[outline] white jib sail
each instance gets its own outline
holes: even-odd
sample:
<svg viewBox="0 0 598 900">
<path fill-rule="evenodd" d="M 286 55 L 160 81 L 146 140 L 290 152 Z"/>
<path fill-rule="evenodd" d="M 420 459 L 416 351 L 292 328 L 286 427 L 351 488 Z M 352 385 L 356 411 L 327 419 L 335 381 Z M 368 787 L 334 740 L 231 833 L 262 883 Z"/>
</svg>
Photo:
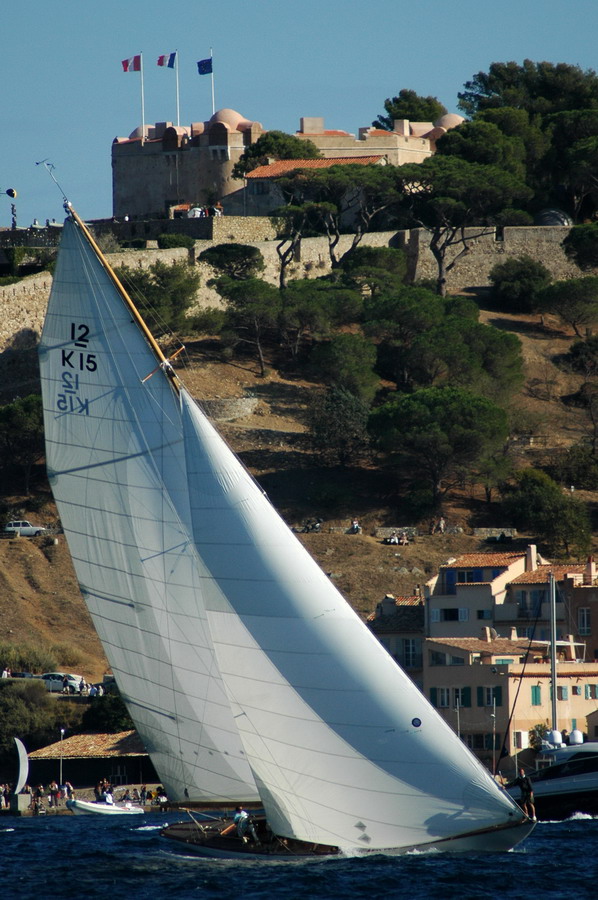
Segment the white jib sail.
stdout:
<svg viewBox="0 0 598 900">
<path fill-rule="evenodd" d="M 204 601 L 221 672 L 233 706 L 238 706 L 237 722 L 271 826 L 280 835 L 358 850 L 407 847 L 515 821 L 519 812 L 357 616 L 284 523 L 191 398 L 183 390 L 182 403 L 195 543 L 213 582 L 204 587 Z"/>
<path fill-rule="evenodd" d="M 104 267 L 77 224 L 69 219 L 65 224 L 40 350 L 48 473 L 82 591 L 125 702 L 171 799 L 254 800 L 257 792 L 214 657 L 201 596 L 202 572 L 189 532 L 189 509 L 179 400 L 162 370 L 142 384 L 142 379 L 155 369 L 157 360 Z"/>
</svg>

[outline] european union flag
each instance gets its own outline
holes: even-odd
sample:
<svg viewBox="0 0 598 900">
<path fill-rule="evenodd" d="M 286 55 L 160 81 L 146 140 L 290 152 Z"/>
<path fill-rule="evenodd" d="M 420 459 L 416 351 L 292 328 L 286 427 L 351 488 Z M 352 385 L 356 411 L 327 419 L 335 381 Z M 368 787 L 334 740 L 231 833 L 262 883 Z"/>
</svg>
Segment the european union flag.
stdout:
<svg viewBox="0 0 598 900">
<path fill-rule="evenodd" d="M 199 75 L 211 74 L 213 70 L 212 65 L 212 57 L 204 59 L 197 62 L 198 72 Z"/>
</svg>

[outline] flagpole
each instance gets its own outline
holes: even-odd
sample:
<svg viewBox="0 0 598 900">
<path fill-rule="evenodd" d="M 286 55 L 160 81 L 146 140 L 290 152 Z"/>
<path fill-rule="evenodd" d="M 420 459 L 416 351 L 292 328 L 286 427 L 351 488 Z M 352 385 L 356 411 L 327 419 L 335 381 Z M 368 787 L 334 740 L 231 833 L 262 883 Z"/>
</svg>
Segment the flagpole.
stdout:
<svg viewBox="0 0 598 900">
<path fill-rule="evenodd" d="M 212 102 L 212 115 L 216 114 L 215 113 L 215 101 L 214 86 L 214 82 L 213 61 L 211 67 L 211 80 Z M 210 59 L 213 60 L 213 55 L 212 48 L 210 48 Z"/>
<path fill-rule="evenodd" d="M 179 87 L 179 62 L 178 49 L 176 50 L 175 63 L 176 89 L 176 115 L 177 127 L 181 126 L 180 125 L 180 110 Z"/>
<path fill-rule="evenodd" d="M 143 54 L 141 51 L 140 56 L 140 72 L 141 94 L 141 110 L 142 126 L 141 143 L 143 144 L 145 140 L 145 118 L 144 95 L 144 84 L 143 61 Z"/>
</svg>

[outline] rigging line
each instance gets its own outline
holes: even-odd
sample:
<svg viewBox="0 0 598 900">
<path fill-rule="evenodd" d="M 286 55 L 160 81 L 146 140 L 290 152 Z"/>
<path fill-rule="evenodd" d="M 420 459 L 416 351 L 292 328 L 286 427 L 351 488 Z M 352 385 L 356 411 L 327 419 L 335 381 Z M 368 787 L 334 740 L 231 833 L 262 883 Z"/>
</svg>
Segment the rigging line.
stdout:
<svg viewBox="0 0 598 900">
<path fill-rule="evenodd" d="M 504 754 L 508 755 L 507 742 L 518 701 L 519 693 L 520 693 L 529 659 L 538 621 L 541 614 L 542 604 L 538 603 L 536 609 L 536 616 L 531 630 L 531 634 L 528 638 L 528 647 L 519 680 L 519 684 L 516 691 L 511 711 L 508 718 L 507 725 L 493 775 L 498 774 L 500 762 Z"/>
<path fill-rule="evenodd" d="M 129 266 L 123 265 L 118 267 L 118 276 L 124 285 L 126 285 L 129 295 L 135 298 L 136 305 L 142 310 L 145 318 L 152 321 L 155 327 L 161 331 L 160 339 L 168 339 L 182 345 L 182 342 L 156 308 L 147 298 L 143 293 L 142 289 L 138 287 L 130 274 Z"/>
<path fill-rule="evenodd" d="M 56 185 L 62 196 L 63 201 L 67 204 L 68 200 L 66 194 L 62 188 L 54 174 L 55 166 L 47 158 L 37 162 L 34 164 L 37 166 L 43 165 L 46 170 Z"/>
</svg>

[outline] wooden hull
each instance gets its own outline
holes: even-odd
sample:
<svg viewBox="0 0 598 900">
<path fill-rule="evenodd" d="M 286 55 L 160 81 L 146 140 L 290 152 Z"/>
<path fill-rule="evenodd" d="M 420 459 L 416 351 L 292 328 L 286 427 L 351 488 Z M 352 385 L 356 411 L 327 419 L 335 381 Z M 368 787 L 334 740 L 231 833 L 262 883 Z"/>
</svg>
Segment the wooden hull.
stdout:
<svg viewBox="0 0 598 900">
<path fill-rule="evenodd" d="M 244 841 L 235 834 L 223 835 L 219 833 L 230 824 L 230 820 L 223 820 L 205 825 L 192 821 L 175 823 L 164 828 L 160 834 L 186 851 L 203 857 L 225 859 L 265 859 L 282 861 L 302 858 L 323 859 L 352 855 L 359 856 L 383 854 L 388 855 L 401 855 L 415 851 L 425 852 L 436 851 L 453 853 L 506 852 L 525 839 L 533 829 L 534 823 L 526 818 L 510 825 L 463 835 L 449 839 L 443 839 L 409 847 L 376 849 L 369 851 L 361 849 L 343 852 L 337 847 L 310 844 L 305 842 L 281 838 L 269 832 L 265 819 L 254 819 L 260 843 L 256 844 L 250 840 Z"/>
</svg>

